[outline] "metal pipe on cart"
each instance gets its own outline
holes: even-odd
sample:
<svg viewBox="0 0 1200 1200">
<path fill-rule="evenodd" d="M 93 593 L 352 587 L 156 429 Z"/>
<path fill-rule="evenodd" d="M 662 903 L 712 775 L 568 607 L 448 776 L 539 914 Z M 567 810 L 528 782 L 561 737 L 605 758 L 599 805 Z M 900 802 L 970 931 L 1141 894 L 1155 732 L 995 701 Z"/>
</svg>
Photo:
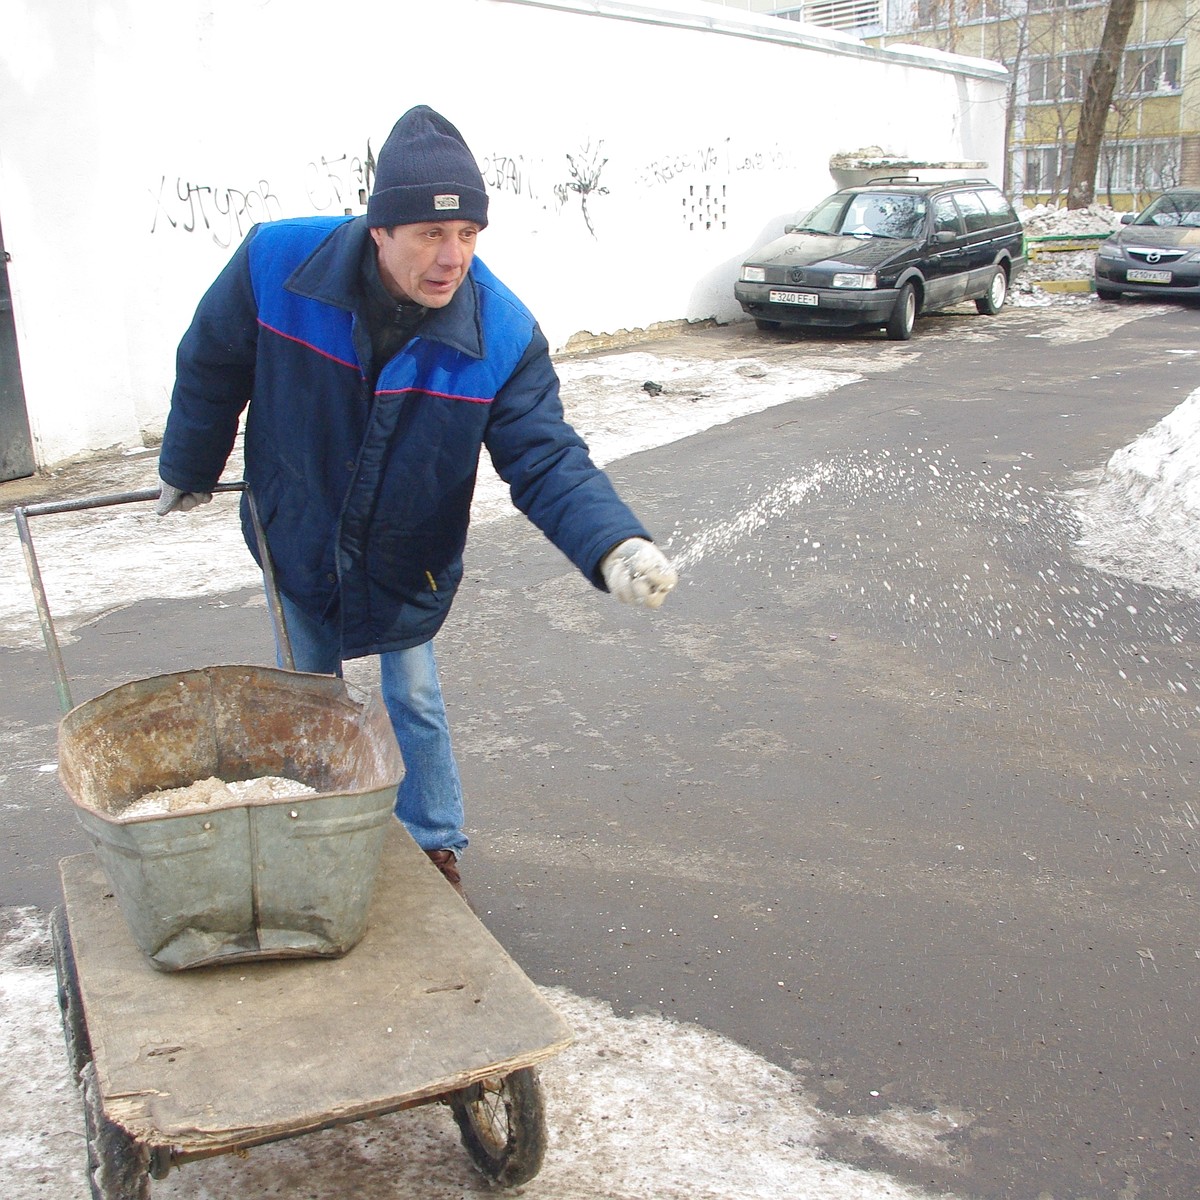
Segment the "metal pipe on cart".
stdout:
<svg viewBox="0 0 1200 1200">
<path fill-rule="evenodd" d="M 137 502 L 158 501 L 161 492 L 156 488 L 57 502 L 51 502 L 15 507 L 14 515 L 37 608 L 44 641 L 51 661 L 61 711 L 65 714 L 74 707 L 64 662 L 52 619 L 28 523 L 28 517 L 88 510 Z M 280 655 L 287 670 L 295 670 L 294 659 L 273 567 L 264 531 L 252 492 L 243 480 L 216 484 L 214 493 L 245 492 L 260 559 L 271 618 Z"/>
</svg>

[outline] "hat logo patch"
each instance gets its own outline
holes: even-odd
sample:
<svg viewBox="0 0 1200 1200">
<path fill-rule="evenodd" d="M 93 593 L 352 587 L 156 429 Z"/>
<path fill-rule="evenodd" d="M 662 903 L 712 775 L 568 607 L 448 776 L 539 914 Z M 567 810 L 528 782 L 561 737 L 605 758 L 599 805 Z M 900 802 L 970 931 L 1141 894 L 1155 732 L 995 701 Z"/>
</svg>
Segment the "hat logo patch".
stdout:
<svg viewBox="0 0 1200 1200">
<path fill-rule="evenodd" d="M 443 211 L 446 210 L 458 210 L 460 207 L 460 197 L 456 194 L 440 194 L 433 197 L 433 203 L 435 210 Z"/>
</svg>

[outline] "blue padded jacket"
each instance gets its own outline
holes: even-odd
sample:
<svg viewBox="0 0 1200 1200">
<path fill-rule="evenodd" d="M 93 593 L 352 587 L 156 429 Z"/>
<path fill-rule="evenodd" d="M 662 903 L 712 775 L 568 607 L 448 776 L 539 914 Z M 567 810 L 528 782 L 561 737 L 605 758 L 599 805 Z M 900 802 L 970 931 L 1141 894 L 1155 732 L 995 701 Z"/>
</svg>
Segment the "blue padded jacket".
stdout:
<svg viewBox="0 0 1200 1200">
<path fill-rule="evenodd" d="M 583 441 L 565 420 L 546 340 L 529 311 L 477 258 L 449 305 L 428 314 L 416 334 L 382 369 L 372 391 L 364 367 L 370 360 L 369 334 L 356 311 L 360 306 L 359 268 L 369 231 L 362 217 L 282 220 L 254 227 L 206 293 L 178 350 L 176 382 L 160 457 L 160 474 L 167 483 L 186 491 L 210 491 L 224 468 L 245 409 L 245 476 L 259 507 L 281 591 L 312 616 L 341 620 L 344 658 L 411 647 L 433 638 L 445 619 L 464 571 L 462 562 L 481 447 L 485 445 L 514 502 L 595 586 L 603 588 L 599 561 L 617 541 L 649 535 L 592 461 Z M 247 544 L 256 549 L 246 512 L 242 512 Z"/>
</svg>

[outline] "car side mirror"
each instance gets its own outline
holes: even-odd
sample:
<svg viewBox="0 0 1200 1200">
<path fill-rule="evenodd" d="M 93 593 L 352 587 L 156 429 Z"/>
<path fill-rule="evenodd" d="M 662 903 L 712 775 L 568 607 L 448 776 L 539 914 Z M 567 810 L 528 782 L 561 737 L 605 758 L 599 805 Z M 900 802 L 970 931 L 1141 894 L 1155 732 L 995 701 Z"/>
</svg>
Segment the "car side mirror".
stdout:
<svg viewBox="0 0 1200 1200">
<path fill-rule="evenodd" d="M 794 224 L 790 223 L 785 225 L 783 231 L 785 235 L 796 233 L 799 227 Z"/>
<path fill-rule="evenodd" d="M 1120 225 L 1127 225 L 1132 223 L 1135 219 L 1136 214 L 1129 212 L 1121 214 L 1119 221 Z"/>
<path fill-rule="evenodd" d="M 956 240 L 957 235 L 953 231 L 945 230 L 937 230 L 934 235 L 934 240 L 936 244 L 948 244 Z"/>
</svg>

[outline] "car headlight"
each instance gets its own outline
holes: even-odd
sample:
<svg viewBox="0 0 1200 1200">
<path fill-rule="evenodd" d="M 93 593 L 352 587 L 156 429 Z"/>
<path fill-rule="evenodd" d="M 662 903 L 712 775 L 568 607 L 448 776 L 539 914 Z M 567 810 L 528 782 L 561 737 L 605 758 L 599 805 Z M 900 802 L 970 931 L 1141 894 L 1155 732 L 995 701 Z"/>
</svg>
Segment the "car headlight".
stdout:
<svg viewBox="0 0 1200 1200">
<path fill-rule="evenodd" d="M 741 273 L 741 280 L 745 282 L 752 282 L 761 283 L 765 282 L 765 268 L 760 266 L 755 266 L 743 265 Z"/>
<path fill-rule="evenodd" d="M 832 280 L 832 286 L 836 288 L 848 288 L 869 289 L 877 287 L 877 277 L 875 273 L 834 273 Z"/>
<path fill-rule="evenodd" d="M 1107 242 L 1102 242 L 1098 248 L 1097 253 L 1099 257 L 1107 259 L 1117 259 L 1122 257 L 1122 250 L 1119 244 Z"/>
</svg>

